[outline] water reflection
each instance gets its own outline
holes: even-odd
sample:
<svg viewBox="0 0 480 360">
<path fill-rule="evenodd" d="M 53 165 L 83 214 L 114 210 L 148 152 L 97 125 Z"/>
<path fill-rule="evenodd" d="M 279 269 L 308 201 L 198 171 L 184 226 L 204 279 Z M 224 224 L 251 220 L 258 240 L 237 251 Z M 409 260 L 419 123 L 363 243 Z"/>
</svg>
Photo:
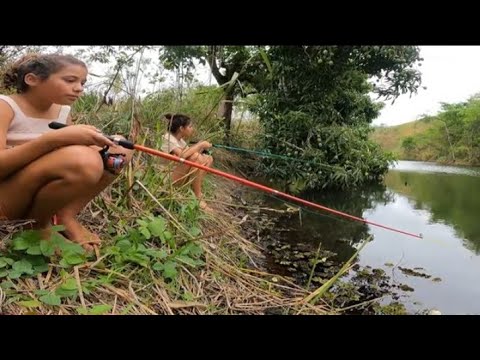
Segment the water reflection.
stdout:
<svg viewBox="0 0 480 360">
<path fill-rule="evenodd" d="M 415 209 L 422 209 L 429 213 L 430 223 L 439 223 L 451 226 L 455 231 L 455 236 L 463 240 L 464 246 L 471 250 L 476 254 L 480 254 L 480 223 L 477 218 L 480 211 L 480 177 L 462 174 L 421 172 L 406 172 L 394 170 L 389 172 L 384 180 L 389 189 L 408 198 Z"/>
<path fill-rule="evenodd" d="M 392 272 L 393 278 L 414 287 L 411 302 L 419 301 L 423 306 L 439 308 L 443 313 L 480 313 L 480 303 L 470 300 L 480 298 L 480 255 L 480 223 L 477 218 L 480 213 L 480 172 L 478 168 L 444 166 L 419 162 L 405 162 L 401 161 L 386 175 L 384 184 L 365 188 L 350 192 L 333 192 L 303 193 L 301 197 L 346 213 L 409 232 L 424 234 L 424 240 L 417 239 L 320 211 L 302 210 L 301 221 L 298 216 L 282 218 L 281 226 L 290 230 L 281 234 L 287 241 L 309 243 L 315 246 L 321 242 L 323 248 L 337 252 L 341 260 L 346 260 L 354 253 L 356 245 L 370 234 L 374 234 L 374 240 L 365 247 L 359 258 L 360 264 L 381 267 Z M 430 280 L 404 275 L 395 268 L 385 267 L 386 262 L 405 267 L 419 267 L 432 276 Z M 278 200 L 267 200 L 273 206 L 283 204 Z M 431 282 L 432 278 L 440 278 L 440 282 Z"/>
</svg>

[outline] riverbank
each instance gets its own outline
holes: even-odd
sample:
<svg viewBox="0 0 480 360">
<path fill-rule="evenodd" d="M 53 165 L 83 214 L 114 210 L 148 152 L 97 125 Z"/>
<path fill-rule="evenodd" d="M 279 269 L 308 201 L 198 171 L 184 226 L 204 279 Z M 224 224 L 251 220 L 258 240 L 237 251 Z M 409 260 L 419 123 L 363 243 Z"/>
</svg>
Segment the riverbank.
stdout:
<svg viewBox="0 0 480 360">
<path fill-rule="evenodd" d="M 307 301 L 310 292 L 286 278 L 268 273 L 260 264 L 264 256 L 260 247 L 242 236 L 239 230 L 242 221 L 227 204 L 231 197 L 221 182 L 212 179 L 207 190 L 213 213 L 202 213 L 197 202 L 185 189 L 174 189 L 157 195 L 139 180 L 127 193 L 122 191 L 129 173 L 91 204 L 81 215 L 82 222 L 104 240 L 98 256 L 87 258 L 81 249 L 72 244 L 63 244 L 55 239 L 48 243 L 40 241 L 33 231 L 19 232 L 24 224 L 5 221 L 1 225 L 3 252 L 0 258 L 0 313 L 5 314 L 266 314 L 270 313 L 293 314 L 332 314 L 336 311 L 323 302 Z"/>
<path fill-rule="evenodd" d="M 58 255 L 48 254 L 31 233 L 13 235 L 23 224 L 4 223 L 0 229 L 10 252 L 0 257 L 0 311 L 4 314 L 316 314 L 402 314 L 407 312 L 399 300 L 401 293 L 410 290 L 405 284 L 393 284 L 383 269 L 355 264 L 320 297 L 312 297 L 338 273 L 354 251 L 346 257 L 328 249 L 292 240 L 292 229 L 284 225 L 296 219 L 302 221 L 298 207 L 283 204 L 281 208 L 272 208 L 248 189 L 214 176 L 207 177 L 206 198 L 214 210 L 211 214 L 200 211 L 197 202 L 186 189 L 172 189 L 162 183 L 161 175 L 153 171 L 155 178 L 146 176 L 127 187 L 128 173 L 87 208 L 80 218 L 88 228 L 100 234 L 104 242 L 98 256 L 88 259 L 71 248 Z M 345 239 L 358 247 L 362 239 Z M 234 160 L 229 155 L 220 162 L 225 165 Z"/>
</svg>

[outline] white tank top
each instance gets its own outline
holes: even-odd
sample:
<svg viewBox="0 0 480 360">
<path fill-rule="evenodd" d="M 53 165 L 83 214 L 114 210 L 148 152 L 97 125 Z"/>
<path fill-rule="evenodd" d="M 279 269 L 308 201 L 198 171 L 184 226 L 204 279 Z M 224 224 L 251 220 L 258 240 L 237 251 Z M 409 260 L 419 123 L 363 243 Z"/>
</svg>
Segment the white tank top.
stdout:
<svg viewBox="0 0 480 360">
<path fill-rule="evenodd" d="M 70 106 L 66 105 L 62 106 L 57 119 L 46 119 L 30 117 L 26 116 L 14 100 L 8 96 L 0 95 L 0 100 L 2 100 L 9 104 L 13 111 L 14 115 L 9 127 L 6 138 L 6 142 L 7 148 L 22 144 L 38 137 L 44 133 L 53 130 L 48 127 L 49 122 L 55 121 L 66 124 L 67 118 L 70 111 Z"/>
</svg>

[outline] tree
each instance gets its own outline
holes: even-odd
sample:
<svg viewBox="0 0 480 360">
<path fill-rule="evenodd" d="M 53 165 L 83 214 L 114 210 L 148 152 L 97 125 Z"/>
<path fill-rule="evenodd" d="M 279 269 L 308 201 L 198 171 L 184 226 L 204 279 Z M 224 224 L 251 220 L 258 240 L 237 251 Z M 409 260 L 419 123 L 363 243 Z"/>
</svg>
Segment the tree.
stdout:
<svg viewBox="0 0 480 360">
<path fill-rule="evenodd" d="M 219 105 L 218 114 L 219 118 L 224 119 L 226 139 L 228 141 L 231 127 L 233 104 L 236 95 L 240 94 L 244 96 L 252 89 L 251 84 L 254 83 L 255 76 L 259 74 L 262 70 L 266 70 L 265 64 L 261 60 L 259 51 L 260 47 L 246 46 L 165 46 L 160 52 L 160 58 L 164 65 L 168 69 L 176 69 L 180 67 L 185 67 L 186 71 L 185 76 L 189 77 L 193 76 L 192 71 L 195 67 L 196 62 L 204 65 L 208 64 L 212 74 L 218 84 L 223 90 L 222 98 Z M 240 85 L 244 82 L 244 86 Z"/>
<path fill-rule="evenodd" d="M 394 101 L 401 93 L 416 93 L 421 81 L 420 72 L 413 67 L 421 61 L 418 48 L 411 46 L 275 46 L 268 49 L 267 55 L 272 71 L 264 73 L 263 82 L 257 78 L 256 87 L 259 93 L 255 109 L 265 130 L 263 141 L 264 147 L 273 153 L 296 157 L 303 161 L 290 162 L 274 159 L 265 160 L 260 168 L 263 174 L 284 179 L 290 183 L 302 183 L 305 188 L 321 188 L 332 186 L 345 188 L 380 179 L 387 170 L 392 157 L 384 153 L 367 138 L 371 129 L 370 124 L 378 115 L 382 104 L 373 102 L 368 95 L 371 91 L 384 99 Z"/>
<path fill-rule="evenodd" d="M 410 157 L 415 149 L 416 149 L 416 142 L 414 137 L 410 136 L 408 137 L 406 137 L 402 142 L 402 147 L 404 150 L 407 157 Z"/>
</svg>

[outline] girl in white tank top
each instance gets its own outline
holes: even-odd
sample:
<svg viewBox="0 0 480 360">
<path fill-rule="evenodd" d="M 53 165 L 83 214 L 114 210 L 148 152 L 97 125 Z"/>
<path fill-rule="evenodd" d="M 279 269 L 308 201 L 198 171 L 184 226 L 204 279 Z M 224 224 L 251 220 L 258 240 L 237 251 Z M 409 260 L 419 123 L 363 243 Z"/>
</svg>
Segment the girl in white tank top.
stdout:
<svg viewBox="0 0 480 360">
<path fill-rule="evenodd" d="M 59 224 L 64 225 L 65 230 L 62 234 L 68 239 L 80 244 L 88 251 L 93 250 L 93 245 L 100 243 L 100 238 L 85 228 L 77 221 L 76 216 L 89 202 L 115 179 L 115 175 L 104 170 L 104 162 L 98 150 L 107 145 L 111 146 L 110 153 L 124 153 L 128 162 L 131 157 L 131 151 L 115 145 L 93 126 L 83 125 L 73 125 L 57 130 L 51 130 L 48 126 L 49 122 L 56 121 L 70 125 L 71 121 L 69 117 L 70 107 L 82 93 L 88 72 L 85 63 L 69 55 L 49 54 L 51 55 L 28 55 L 18 60 L 3 76 L 3 87 L 17 91 L 13 96 L 0 96 L 0 220 L 33 219 L 33 229 L 38 229 L 45 240 L 52 237 L 51 218 L 56 215 Z"/>
</svg>

